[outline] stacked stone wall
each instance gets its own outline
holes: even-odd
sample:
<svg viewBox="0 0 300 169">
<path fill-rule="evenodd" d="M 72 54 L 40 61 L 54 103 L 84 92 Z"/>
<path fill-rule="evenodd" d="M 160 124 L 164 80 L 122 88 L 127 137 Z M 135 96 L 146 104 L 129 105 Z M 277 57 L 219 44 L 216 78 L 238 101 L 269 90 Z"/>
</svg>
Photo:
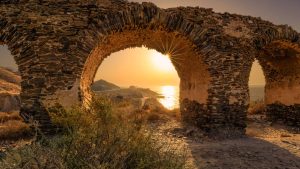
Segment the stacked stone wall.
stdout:
<svg viewBox="0 0 300 169">
<path fill-rule="evenodd" d="M 294 100 L 284 101 L 287 96 L 282 95 L 282 100 L 271 99 L 268 104 L 278 101 L 282 103 L 281 107 L 290 116 L 294 116 L 295 121 L 300 121 L 298 117 L 299 91 L 295 90 L 299 86 L 300 72 L 300 41 L 299 34 L 287 25 L 276 25 L 258 18 L 226 13 L 222 14 L 216 13 L 211 9 L 195 7 L 182 7 L 167 9 L 161 9 L 150 3 L 131 3 L 120 0 L 86 0 L 82 1 L 72 0 L 17 0 L 13 1 L 0 1 L 0 44 L 7 44 L 16 61 L 22 77 L 21 108 L 21 114 L 27 121 L 31 118 L 39 121 L 44 128 L 50 128 L 51 122 L 47 109 L 58 103 L 62 104 L 66 108 L 75 104 L 81 104 L 88 97 L 89 87 L 97 68 L 101 63 L 103 59 L 112 53 L 130 47 L 145 46 L 163 53 L 170 52 L 175 56 L 173 49 L 160 49 L 171 45 L 174 40 L 181 43 L 187 53 L 181 51 L 179 57 L 185 61 L 173 61 L 181 81 L 181 108 L 183 116 L 191 123 L 208 130 L 226 127 L 235 128 L 244 132 L 247 110 L 249 103 L 249 91 L 248 84 L 250 71 L 254 58 L 258 59 L 264 71 L 267 81 L 266 89 L 274 85 L 278 89 L 288 83 L 286 89 L 291 90 L 290 85 L 293 84 Z M 123 38 L 123 44 L 116 42 L 118 36 Z M 150 41 L 152 36 L 156 37 L 154 41 Z M 178 55 L 180 47 L 176 47 Z M 297 108 L 290 109 L 291 105 Z M 161 35 L 162 42 L 158 40 Z"/>
<path fill-rule="evenodd" d="M 265 109 L 265 112 L 267 116 L 268 120 L 273 121 L 280 121 L 287 125 L 292 126 L 300 127 L 300 120 L 299 122 L 300 116 L 300 104 L 296 104 L 291 106 L 287 106 L 283 104 L 278 103 L 276 104 L 267 105 Z"/>
</svg>

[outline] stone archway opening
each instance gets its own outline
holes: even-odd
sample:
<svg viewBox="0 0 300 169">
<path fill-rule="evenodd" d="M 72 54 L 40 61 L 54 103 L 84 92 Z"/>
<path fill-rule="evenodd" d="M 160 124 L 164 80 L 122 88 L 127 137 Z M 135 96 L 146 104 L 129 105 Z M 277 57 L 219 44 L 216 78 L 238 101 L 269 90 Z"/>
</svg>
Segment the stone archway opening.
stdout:
<svg viewBox="0 0 300 169">
<path fill-rule="evenodd" d="M 21 78 L 20 74 L 18 70 L 18 67 L 9 49 L 8 50 L 8 46 L 3 43 L 0 43 L 0 56 L 1 60 L 0 67 L 0 112 L 10 113 L 19 111 L 20 109 L 20 104 L 21 82 Z"/>
<path fill-rule="evenodd" d="M 249 82 L 248 81 L 249 89 L 249 105 L 248 112 L 250 115 L 255 114 L 262 114 L 264 110 L 265 106 L 265 86 L 266 82 L 265 81 L 265 76 L 262 67 L 257 59 L 256 58 L 252 65 L 250 73 Z"/>
<path fill-rule="evenodd" d="M 299 121 L 299 117 L 300 94 L 299 95 L 300 87 L 300 49 L 299 45 L 291 43 L 290 41 L 274 41 L 268 45 L 263 48 L 258 55 L 257 59 L 259 60 L 262 66 L 265 76 L 266 80 L 265 93 L 265 112 L 269 120 L 274 121 L 280 120 L 284 122 L 289 125 L 296 126 L 300 126 Z"/>
<path fill-rule="evenodd" d="M 170 110 L 179 109 L 179 78 L 177 72 L 170 59 L 170 57 L 152 49 L 148 49 L 144 47 L 128 48 L 114 53 L 105 59 L 98 69 L 91 88 L 96 95 L 101 95 L 110 96 L 115 102 L 135 101 L 139 108 L 145 107 L 149 107 L 150 103 L 154 104 L 153 107 L 163 106 L 163 108 Z M 156 95 L 152 92 L 155 92 L 159 95 Z"/>
<path fill-rule="evenodd" d="M 169 56 L 171 61 L 174 66 L 180 80 L 179 91 L 179 95 L 180 109 L 183 119 L 195 123 L 195 118 L 197 118 L 201 112 L 198 111 L 200 105 L 203 110 L 207 108 L 208 92 L 210 81 L 210 76 L 206 64 L 202 61 L 202 57 L 199 52 L 195 49 L 193 44 L 186 38 L 175 32 L 168 32 L 161 30 L 128 30 L 130 31 L 125 31 L 111 35 L 101 40 L 106 42 L 96 46 L 89 56 L 84 67 L 80 82 L 81 96 L 83 103 L 91 98 L 91 89 L 90 87 L 94 80 L 97 71 L 104 59 L 113 53 L 124 49 L 144 46 L 149 49 L 156 50 L 156 51 Z M 194 110 L 190 110 L 191 105 L 194 105 Z"/>
<path fill-rule="evenodd" d="M 18 72 L 18 65 L 17 65 L 15 60 L 8 47 L 5 43 L 1 43 L 0 41 L 0 53 L 1 61 L 0 66 L 3 67 L 7 68 L 15 72 Z"/>
</svg>

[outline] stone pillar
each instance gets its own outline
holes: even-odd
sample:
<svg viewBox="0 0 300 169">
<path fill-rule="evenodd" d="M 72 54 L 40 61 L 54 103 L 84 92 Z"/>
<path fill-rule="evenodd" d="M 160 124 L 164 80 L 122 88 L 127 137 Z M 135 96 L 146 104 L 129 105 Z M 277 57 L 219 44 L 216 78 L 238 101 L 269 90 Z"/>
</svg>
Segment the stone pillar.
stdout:
<svg viewBox="0 0 300 169">
<path fill-rule="evenodd" d="M 209 113 L 207 109 L 208 85 L 199 84 L 199 83 L 191 81 L 186 81 L 185 79 L 181 79 L 180 86 L 180 109 L 182 116 L 183 121 L 184 121 L 190 124 L 198 126 L 202 128 L 208 124 L 210 123 L 209 118 Z"/>
<path fill-rule="evenodd" d="M 193 69 L 193 71 L 188 72 L 181 77 L 181 109 L 184 120 L 187 119 L 191 121 L 199 127 L 209 132 L 216 133 L 222 133 L 227 135 L 244 134 L 245 132 L 247 111 L 249 104 L 249 97 L 248 80 L 251 67 L 254 58 L 251 52 L 253 50 L 246 47 L 241 47 L 239 52 L 233 49 L 226 52 L 215 48 L 205 48 L 201 51 L 204 62 L 207 67 L 199 66 L 197 70 L 203 70 L 198 72 Z M 190 80 L 182 81 L 186 78 Z"/>
<path fill-rule="evenodd" d="M 72 46 L 66 47 L 66 43 L 71 43 L 71 38 L 63 37 L 64 41 L 60 38 L 54 39 L 48 39 L 46 43 L 42 40 L 38 40 L 31 43 L 25 50 L 21 49 L 20 56 L 15 57 L 21 73 L 22 79 L 21 85 L 22 89 L 21 96 L 21 103 L 20 115 L 28 122 L 32 120 L 37 121 L 42 131 L 48 133 L 54 132 L 50 114 L 48 110 L 59 105 L 67 109 L 80 103 L 79 79 L 81 70 L 79 57 L 80 57 L 77 46 Z M 49 37 L 41 37 L 41 39 L 47 39 Z M 73 54 L 77 52 L 77 55 Z"/>
<path fill-rule="evenodd" d="M 207 109 L 207 102 L 209 94 L 209 89 L 211 81 L 211 76 L 207 69 L 208 67 L 202 60 L 201 56 L 197 57 L 193 56 L 189 56 L 190 59 L 183 62 L 178 72 L 180 79 L 180 108 L 182 116 L 182 120 L 190 124 L 195 125 L 201 128 L 209 127 L 209 125 L 211 122 L 209 119 L 210 115 Z"/>
<path fill-rule="evenodd" d="M 206 60 L 210 66 L 209 71 L 211 75 L 211 84 L 208 91 L 208 105 L 207 107 L 209 114 L 208 122 L 206 128 L 213 129 L 217 132 L 223 132 L 227 135 L 243 134 L 245 133 L 247 110 L 249 106 L 249 96 L 248 81 L 252 63 L 254 59 L 251 52 L 253 50 L 250 48 L 245 46 L 241 46 L 239 51 L 231 48 L 231 50 L 226 50 L 215 49 L 215 52 L 208 54 Z M 237 49 L 239 45 L 236 44 Z"/>
</svg>

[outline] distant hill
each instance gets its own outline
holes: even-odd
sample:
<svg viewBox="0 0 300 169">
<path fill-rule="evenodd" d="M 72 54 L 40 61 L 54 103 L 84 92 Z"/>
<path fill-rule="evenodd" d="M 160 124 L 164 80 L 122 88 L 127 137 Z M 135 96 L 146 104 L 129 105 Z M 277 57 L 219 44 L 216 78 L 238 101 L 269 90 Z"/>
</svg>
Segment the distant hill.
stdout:
<svg viewBox="0 0 300 169">
<path fill-rule="evenodd" d="M 91 89 L 94 91 L 102 91 L 111 90 L 115 90 L 120 89 L 120 87 L 114 84 L 101 79 L 101 80 L 96 81 L 92 84 Z"/>
<path fill-rule="evenodd" d="M 21 80 L 21 78 L 18 72 L 16 72 L 11 69 L 3 67 L 0 67 L 0 79 L 3 80 L 4 80 L 11 83 L 20 84 Z"/>
<path fill-rule="evenodd" d="M 19 95 L 21 90 L 20 83 L 21 81 L 21 77 L 15 72 L 11 70 L 6 68 L 0 67 L 0 111 L 7 111 L 7 112 L 11 111 L 15 111 L 19 109 L 20 104 L 20 100 Z"/>
</svg>

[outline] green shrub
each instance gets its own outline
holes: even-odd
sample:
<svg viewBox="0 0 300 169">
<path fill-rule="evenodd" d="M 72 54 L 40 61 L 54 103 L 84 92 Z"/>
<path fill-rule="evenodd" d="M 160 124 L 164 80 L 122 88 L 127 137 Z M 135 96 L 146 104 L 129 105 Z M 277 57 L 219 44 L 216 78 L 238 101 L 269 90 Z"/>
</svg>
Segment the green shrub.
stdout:
<svg viewBox="0 0 300 169">
<path fill-rule="evenodd" d="M 124 119 L 115 114 L 111 114 L 111 108 L 110 103 L 105 99 L 99 98 L 92 101 L 89 109 L 78 107 L 68 111 L 59 108 L 51 113 L 52 118 L 55 124 L 63 129 L 61 133 L 53 137 L 44 137 L 35 141 L 31 144 L 15 150 L 10 150 L 6 157 L 0 164 L 0 168 L 7 169 L 14 169 L 18 168 L 27 169 L 41 168 L 48 169 L 87 169 L 177 169 L 184 168 L 185 162 L 185 153 L 179 148 L 173 148 L 153 138 L 151 132 L 143 123 L 138 122 L 134 119 Z"/>
</svg>

